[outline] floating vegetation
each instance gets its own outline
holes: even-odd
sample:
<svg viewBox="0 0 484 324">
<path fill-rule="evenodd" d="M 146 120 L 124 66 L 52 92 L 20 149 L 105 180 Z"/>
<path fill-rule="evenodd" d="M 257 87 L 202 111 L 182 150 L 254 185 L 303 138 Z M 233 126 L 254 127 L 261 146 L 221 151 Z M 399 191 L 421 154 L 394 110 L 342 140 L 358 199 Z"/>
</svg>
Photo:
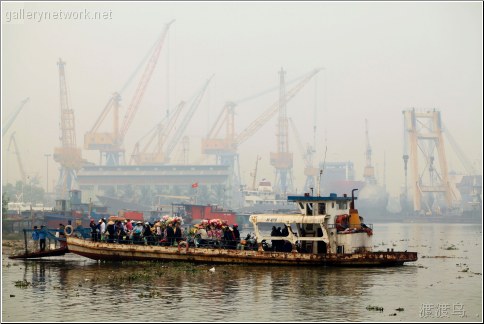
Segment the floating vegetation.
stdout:
<svg viewBox="0 0 484 324">
<path fill-rule="evenodd" d="M 404 309 L 403 307 L 400 307 L 396 309 L 395 310 L 400 312 L 405 310 Z"/>
<path fill-rule="evenodd" d="M 369 305 L 365 308 L 369 311 L 378 311 L 383 312 L 384 308 L 379 306 L 373 306 Z"/>
<path fill-rule="evenodd" d="M 398 314 L 396 313 L 393 313 L 389 314 L 389 316 L 396 316 Z"/>
<path fill-rule="evenodd" d="M 25 288 L 33 284 L 31 284 L 31 283 L 26 280 L 19 280 L 21 281 L 16 281 L 15 284 L 16 287 Z"/>
<path fill-rule="evenodd" d="M 453 244 L 447 247 L 443 247 L 442 249 L 447 250 L 458 250 L 458 248 Z"/>
</svg>

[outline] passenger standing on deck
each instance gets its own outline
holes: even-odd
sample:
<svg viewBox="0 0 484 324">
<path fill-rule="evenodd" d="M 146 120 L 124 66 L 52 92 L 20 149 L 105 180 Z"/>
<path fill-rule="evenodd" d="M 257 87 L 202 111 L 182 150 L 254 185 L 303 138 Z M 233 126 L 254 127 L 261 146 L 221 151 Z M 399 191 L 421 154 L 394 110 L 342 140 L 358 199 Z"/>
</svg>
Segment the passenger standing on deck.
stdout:
<svg viewBox="0 0 484 324">
<path fill-rule="evenodd" d="M 126 229 L 127 233 L 130 233 L 133 229 L 133 225 L 130 219 L 126 219 Z"/>
<path fill-rule="evenodd" d="M 123 222 L 122 222 L 118 220 L 115 225 L 116 232 L 115 236 L 118 243 L 125 243 L 125 239 L 126 233 L 125 228 Z"/>
<path fill-rule="evenodd" d="M 115 224 L 113 220 L 109 221 L 107 226 L 106 231 L 107 242 L 109 243 L 113 243 L 115 239 L 116 231 Z"/>
<path fill-rule="evenodd" d="M 33 229 L 32 234 L 33 248 L 32 246 L 33 251 L 37 251 L 39 248 L 39 231 L 37 226 L 34 226 Z"/>
<path fill-rule="evenodd" d="M 43 226 L 42 224 L 39 233 L 40 251 L 45 251 L 46 243 L 46 237 L 47 235 L 44 224 Z"/>
<path fill-rule="evenodd" d="M 240 233 L 238 229 L 238 225 L 236 224 L 234 224 L 233 227 L 233 233 L 236 243 L 236 244 L 240 243 Z"/>
<path fill-rule="evenodd" d="M 91 240 L 95 242 L 97 241 L 97 238 L 98 226 L 99 225 L 95 224 L 94 219 L 91 219 L 90 221 L 90 225 L 89 225 L 91 229 Z"/>
<path fill-rule="evenodd" d="M 203 226 L 204 225 L 200 224 L 195 234 L 195 239 L 194 239 L 196 247 L 201 246 L 205 246 L 207 243 L 207 241 L 205 240 L 210 239 L 206 230 Z"/>
<path fill-rule="evenodd" d="M 282 235 L 283 237 L 287 237 L 289 234 L 288 226 L 285 224 L 284 225 L 284 229 L 282 229 Z"/>
<path fill-rule="evenodd" d="M 145 222 L 144 230 L 143 231 L 143 235 L 146 240 L 147 245 L 153 245 L 154 240 L 153 233 L 150 226 L 149 222 Z"/>
<path fill-rule="evenodd" d="M 180 223 L 178 222 L 175 223 L 174 234 L 174 238 L 176 243 L 182 241 L 182 231 L 180 227 Z"/>
<path fill-rule="evenodd" d="M 132 233 L 133 243 L 136 244 L 143 244 L 142 239 L 143 229 L 143 225 L 141 221 L 138 221 L 136 225 L 133 229 Z"/>
<path fill-rule="evenodd" d="M 104 241 L 104 237 L 106 229 L 106 223 L 102 220 L 104 219 L 100 219 L 99 221 L 100 227 L 100 241 Z"/>
<path fill-rule="evenodd" d="M 173 224 L 171 223 L 169 223 L 166 229 L 166 235 L 167 241 L 169 246 L 172 246 L 174 244 L 175 236 L 175 232 L 173 228 Z"/>
<path fill-rule="evenodd" d="M 224 246 L 229 249 L 235 249 L 236 245 L 235 244 L 235 238 L 233 234 L 233 230 L 228 226 L 224 226 L 223 229 L 223 240 L 222 238 L 223 244 Z"/>
</svg>

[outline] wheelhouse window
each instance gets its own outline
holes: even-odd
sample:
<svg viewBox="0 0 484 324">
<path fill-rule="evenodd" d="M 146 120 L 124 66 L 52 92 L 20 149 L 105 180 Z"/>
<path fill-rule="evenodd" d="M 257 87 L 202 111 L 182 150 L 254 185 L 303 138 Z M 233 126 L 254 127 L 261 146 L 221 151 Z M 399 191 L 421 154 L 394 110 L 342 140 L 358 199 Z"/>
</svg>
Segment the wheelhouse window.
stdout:
<svg viewBox="0 0 484 324">
<path fill-rule="evenodd" d="M 326 204 L 324 203 L 318 203 L 318 215 L 324 215 L 326 212 Z"/>
</svg>

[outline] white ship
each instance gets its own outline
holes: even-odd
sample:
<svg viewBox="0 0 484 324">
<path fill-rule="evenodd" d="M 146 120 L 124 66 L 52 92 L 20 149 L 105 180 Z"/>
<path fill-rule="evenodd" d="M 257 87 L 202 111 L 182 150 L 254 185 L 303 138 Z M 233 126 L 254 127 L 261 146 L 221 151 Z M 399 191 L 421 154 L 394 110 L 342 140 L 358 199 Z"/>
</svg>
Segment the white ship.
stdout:
<svg viewBox="0 0 484 324">
<path fill-rule="evenodd" d="M 281 195 L 276 193 L 273 188 L 271 181 L 264 178 L 258 184 L 257 188 L 250 190 L 242 190 L 244 202 L 242 210 L 246 212 L 255 212 L 259 213 L 268 212 L 272 212 L 293 210 L 296 211 L 294 204 L 288 201 L 286 196 Z"/>
</svg>

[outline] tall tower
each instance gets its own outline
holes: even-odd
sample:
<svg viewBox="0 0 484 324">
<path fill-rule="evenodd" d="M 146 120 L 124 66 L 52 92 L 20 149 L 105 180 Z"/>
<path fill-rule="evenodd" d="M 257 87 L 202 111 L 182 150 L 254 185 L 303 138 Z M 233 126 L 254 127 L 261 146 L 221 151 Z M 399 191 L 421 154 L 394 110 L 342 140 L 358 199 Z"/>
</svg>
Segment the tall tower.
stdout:
<svg viewBox="0 0 484 324">
<path fill-rule="evenodd" d="M 435 110 L 422 112 L 417 112 L 414 109 L 403 111 L 404 119 L 404 127 L 409 148 L 404 147 L 404 162 L 408 154 L 408 159 L 410 163 L 411 175 L 410 189 L 412 190 L 413 204 L 414 211 L 424 211 L 428 214 L 435 213 L 433 206 L 435 201 L 439 202 L 443 200 L 447 207 L 451 207 L 453 200 L 453 194 L 449 181 L 447 163 L 443 138 L 441 116 L 440 112 Z"/>
<path fill-rule="evenodd" d="M 368 121 L 369 120 L 365 119 L 365 123 L 366 145 L 366 153 L 365 151 L 366 164 L 364 169 L 364 173 L 363 175 L 366 183 L 371 184 L 376 184 L 376 180 L 375 175 L 374 168 L 372 165 L 371 158 L 372 152 L 369 140 L 368 125 Z"/>
<path fill-rule="evenodd" d="M 55 148 L 54 153 L 54 160 L 60 164 L 60 173 L 56 189 L 56 194 L 57 198 L 64 199 L 68 199 L 68 192 L 73 189 L 77 189 L 77 171 L 81 168 L 82 164 L 81 150 L 76 145 L 75 123 L 74 112 L 69 106 L 68 94 L 64 68 L 65 64 L 60 58 L 58 62 L 59 74 L 60 96 L 60 115 L 61 121 L 60 126 L 61 134 L 60 139 L 61 143 L 60 147 Z"/>
<path fill-rule="evenodd" d="M 288 123 L 286 102 L 285 79 L 285 71 L 281 68 L 279 73 L 280 79 L 279 104 L 279 113 L 276 136 L 277 140 L 277 152 L 270 152 L 270 164 L 276 168 L 276 177 L 275 186 L 276 192 L 285 194 L 289 191 L 292 191 L 292 176 L 293 154 L 289 152 L 288 133 Z"/>
</svg>

